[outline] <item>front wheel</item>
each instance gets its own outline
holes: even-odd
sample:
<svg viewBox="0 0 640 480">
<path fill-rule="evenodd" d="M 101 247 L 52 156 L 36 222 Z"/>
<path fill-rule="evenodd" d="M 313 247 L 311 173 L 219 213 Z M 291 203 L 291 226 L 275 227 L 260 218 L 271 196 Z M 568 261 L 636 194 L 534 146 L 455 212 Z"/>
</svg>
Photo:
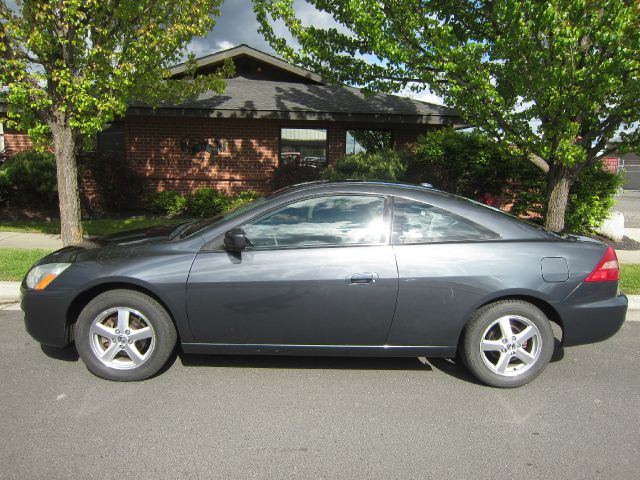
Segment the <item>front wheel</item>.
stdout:
<svg viewBox="0 0 640 480">
<path fill-rule="evenodd" d="M 156 374 L 166 363 L 174 349 L 177 337 L 176 330 L 168 313 L 156 300 L 139 292 L 127 290 L 111 290 L 99 295 L 89 302 L 79 315 L 75 328 L 75 342 L 78 353 L 89 370 L 99 377 L 116 381 L 134 381 L 146 379 Z"/>
<path fill-rule="evenodd" d="M 529 382 L 542 372 L 552 357 L 554 348 L 554 337 L 549 320 L 539 308 L 527 302 L 518 300 L 509 300 L 492 303 L 477 310 L 468 323 L 464 334 L 461 354 L 464 362 L 473 375 L 487 385 L 503 388 L 517 387 Z"/>
</svg>

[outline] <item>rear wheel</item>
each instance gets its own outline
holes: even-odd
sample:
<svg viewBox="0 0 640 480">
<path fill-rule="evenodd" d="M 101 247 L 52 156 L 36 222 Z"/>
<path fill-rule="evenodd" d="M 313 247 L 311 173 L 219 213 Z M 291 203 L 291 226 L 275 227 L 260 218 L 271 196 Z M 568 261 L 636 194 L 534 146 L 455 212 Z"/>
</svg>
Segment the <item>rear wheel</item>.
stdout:
<svg viewBox="0 0 640 480">
<path fill-rule="evenodd" d="M 146 379 L 157 373 L 166 363 L 174 349 L 177 337 L 176 330 L 168 313 L 159 303 L 152 298 L 139 292 L 127 290 L 112 290 L 99 295 L 86 305 L 79 316 L 75 329 L 75 341 L 78 352 L 89 371 L 102 378 L 118 381 L 134 381 Z"/>
<path fill-rule="evenodd" d="M 549 320 L 539 308 L 527 302 L 518 300 L 496 302 L 483 307 L 475 312 L 466 327 L 463 340 L 461 356 L 471 373 L 482 382 L 494 387 L 509 388 L 520 386 L 529 382 L 539 375 L 549 362 L 554 351 L 554 337 Z"/>
</svg>

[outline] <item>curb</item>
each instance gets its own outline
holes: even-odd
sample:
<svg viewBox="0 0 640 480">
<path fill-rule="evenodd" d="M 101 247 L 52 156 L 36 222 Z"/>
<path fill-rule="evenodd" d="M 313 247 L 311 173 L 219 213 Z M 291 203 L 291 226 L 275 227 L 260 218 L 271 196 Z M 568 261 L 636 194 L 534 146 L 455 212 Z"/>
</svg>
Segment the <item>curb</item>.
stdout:
<svg viewBox="0 0 640 480">
<path fill-rule="evenodd" d="M 20 282 L 8 282 L 4 281 L 0 283 L 0 303 L 13 303 L 19 301 L 20 289 Z M 627 295 L 629 302 L 628 311 L 640 311 L 640 295 Z"/>
<path fill-rule="evenodd" d="M 2 281 L 0 284 L 0 303 L 4 303 L 15 302 L 19 301 L 20 289 L 20 282 L 12 282 Z"/>
</svg>

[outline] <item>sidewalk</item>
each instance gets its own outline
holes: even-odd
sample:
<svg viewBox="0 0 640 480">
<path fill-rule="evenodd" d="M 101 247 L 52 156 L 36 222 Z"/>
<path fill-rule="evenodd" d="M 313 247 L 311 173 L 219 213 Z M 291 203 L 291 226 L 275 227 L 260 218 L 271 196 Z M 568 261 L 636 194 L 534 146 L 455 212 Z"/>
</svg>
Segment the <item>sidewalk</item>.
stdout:
<svg viewBox="0 0 640 480">
<path fill-rule="evenodd" d="M 56 250 L 62 248 L 62 241 L 60 235 L 35 233 L 9 232 L 0 232 L 0 248 L 42 249 Z"/>
</svg>

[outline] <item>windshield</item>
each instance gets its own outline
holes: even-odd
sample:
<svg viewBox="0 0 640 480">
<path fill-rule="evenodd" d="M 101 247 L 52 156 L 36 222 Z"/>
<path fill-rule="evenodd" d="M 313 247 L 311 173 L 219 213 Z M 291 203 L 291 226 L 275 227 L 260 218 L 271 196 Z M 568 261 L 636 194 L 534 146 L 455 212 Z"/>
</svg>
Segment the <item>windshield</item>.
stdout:
<svg viewBox="0 0 640 480">
<path fill-rule="evenodd" d="M 179 238 L 184 238 L 202 231 L 220 222 L 232 219 L 264 203 L 270 196 L 260 198 L 250 203 L 244 204 L 221 214 L 208 218 L 186 224 L 183 229 L 179 232 Z"/>
</svg>

